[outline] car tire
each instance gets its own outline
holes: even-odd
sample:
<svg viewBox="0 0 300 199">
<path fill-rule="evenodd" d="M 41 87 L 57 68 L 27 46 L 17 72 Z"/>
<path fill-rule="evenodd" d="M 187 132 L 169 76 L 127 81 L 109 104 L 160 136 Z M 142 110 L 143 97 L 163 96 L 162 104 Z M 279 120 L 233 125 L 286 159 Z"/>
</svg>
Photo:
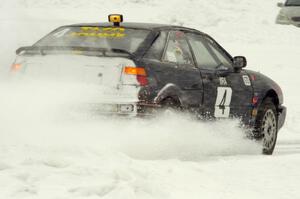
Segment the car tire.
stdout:
<svg viewBox="0 0 300 199">
<path fill-rule="evenodd" d="M 172 98 L 167 98 L 161 102 L 161 110 L 163 113 L 170 112 L 176 112 L 180 110 L 180 103 L 175 100 Z"/>
<path fill-rule="evenodd" d="M 272 155 L 276 144 L 278 131 L 278 116 L 276 108 L 272 98 L 267 97 L 262 103 L 259 108 L 257 117 L 256 122 L 256 126 L 255 131 L 260 135 L 259 137 L 262 142 L 262 153 L 266 155 Z"/>
</svg>

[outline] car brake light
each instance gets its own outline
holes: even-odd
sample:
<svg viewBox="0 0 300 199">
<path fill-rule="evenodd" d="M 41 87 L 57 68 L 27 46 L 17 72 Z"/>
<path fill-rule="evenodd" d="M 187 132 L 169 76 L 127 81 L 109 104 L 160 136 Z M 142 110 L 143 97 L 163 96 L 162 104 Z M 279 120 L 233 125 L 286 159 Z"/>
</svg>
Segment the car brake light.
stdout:
<svg viewBox="0 0 300 199">
<path fill-rule="evenodd" d="M 145 86 L 148 85 L 148 80 L 146 76 L 142 76 L 138 75 L 137 77 L 137 81 L 139 82 L 141 86 Z"/>
<path fill-rule="evenodd" d="M 136 67 L 126 66 L 124 69 L 124 73 L 128 75 L 136 75 L 137 79 L 137 80 L 141 86 L 144 86 L 148 84 L 147 74 L 146 73 L 145 69 L 140 67 Z"/>
<path fill-rule="evenodd" d="M 15 64 L 17 63 L 13 64 L 12 63 L 11 70 L 12 71 L 17 71 L 21 69 L 22 65 L 20 64 Z"/>
</svg>

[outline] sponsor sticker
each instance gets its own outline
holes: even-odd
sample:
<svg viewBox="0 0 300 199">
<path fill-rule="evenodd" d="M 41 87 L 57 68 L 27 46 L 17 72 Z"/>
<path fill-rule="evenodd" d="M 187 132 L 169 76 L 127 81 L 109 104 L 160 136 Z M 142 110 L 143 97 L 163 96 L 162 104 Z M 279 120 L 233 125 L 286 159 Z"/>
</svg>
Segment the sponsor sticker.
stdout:
<svg viewBox="0 0 300 199">
<path fill-rule="evenodd" d="M 248 75 L 243 75 L 242 77 L 245 85 L 247 86 L 251 86 L 251 82 L 250 79 Z"/>
<path fill-rule="evenodd" d="M 227 81 L 225 77 L 220 77 L 219 79 L 221 87 L 222 86 L 227 86 Z"/>
</svg>

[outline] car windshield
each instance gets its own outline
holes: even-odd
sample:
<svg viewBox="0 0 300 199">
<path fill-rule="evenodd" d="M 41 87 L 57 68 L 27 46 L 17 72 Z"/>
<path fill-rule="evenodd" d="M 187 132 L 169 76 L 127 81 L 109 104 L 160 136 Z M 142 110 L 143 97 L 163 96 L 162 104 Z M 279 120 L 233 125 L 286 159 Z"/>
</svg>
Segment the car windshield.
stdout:
<svg viewBox="0 0 300 199">
<path fill-rule="evenodd" d="M 100 48 L 103 49 L 117 49 L 126 51 L 132 53 L 134 53 L 149 34 L 151 32 L 148 30 L 138 29 L 134 29 L 119 27 L 100 27 L 82 26 L 76 27 L 62 27 L 51 33 L 36 43 L 34 46 L 39 47 L 76 47 Z"/>
<path fill-rule="evenodd" d="M 287 6 L 300 6 L 300 0 L 287 0 L 286 5 Z"/>
</svg>

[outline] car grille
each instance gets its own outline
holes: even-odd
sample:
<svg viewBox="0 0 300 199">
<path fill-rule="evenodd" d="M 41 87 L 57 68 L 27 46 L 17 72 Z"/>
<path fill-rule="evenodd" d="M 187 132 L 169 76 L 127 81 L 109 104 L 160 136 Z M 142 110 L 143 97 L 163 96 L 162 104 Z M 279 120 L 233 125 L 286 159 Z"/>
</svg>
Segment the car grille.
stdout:
<svg viewBox="0 0 300 199">
<path fill-rule="evenodd" d="M 298 17 L 292 17 L 292 19 L 293 21 L 300 22 L 300 16 Z"/>
</svg>

